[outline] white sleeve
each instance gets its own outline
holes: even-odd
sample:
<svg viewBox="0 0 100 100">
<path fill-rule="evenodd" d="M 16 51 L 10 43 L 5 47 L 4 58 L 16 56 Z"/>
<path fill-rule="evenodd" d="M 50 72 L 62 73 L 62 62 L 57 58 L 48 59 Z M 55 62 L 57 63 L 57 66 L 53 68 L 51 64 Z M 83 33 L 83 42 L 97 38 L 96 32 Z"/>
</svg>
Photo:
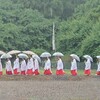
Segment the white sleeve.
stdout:
<svg viewBox="0 0 100 100">
<path fill-rule="evenodd" d="M 77 70 L 77 63 L 75 59 L 73 59 L 73 61 L 71 63 L 71 70 Z"/>
<path fill-rule="evenodd" d="M 9 71 L 12 71 L 13 74 L 13 69 L 11 63 L 11 61 L 8 61 Z"/>
<path fill-rule="evenodd" d="M 63 69 L 63 63 L 61 59 L 59 61 L 58 59 L 57 66 L 57 70 Z"/>
<path fill-rule="evenodd" d="M 2 64 L 0 60 L 0 71 L 2 71 Z"/>
<path fill-rule="evenodd" d="M 36 71 L 37 68 L 39 71 L 39 63 L 37 59 L 35 59 L 34 63 L 35 61 L 35 67 L 34 65 Z"/>
<path fill-rule="evenodd" d="M 45 68 L 45 70 L 48 69 L 46 70 L 51 69 L 51 63 L 49 59 L 48 59 L 45 64 L 44 70 Z"/>
<path fill-rule="evenodd" d="M 26 66 L 26 72 L 28 70 L 29 66 L 29 61 L 28 59 Z"/>
<path fill-rule="evenodd" d="M 91 63 L 89 59 L 88 59 L 86 63 L 85 64 L 85 70 L 87 70 L 91 68 Z"/>
<path fill-rule="evenodd" d="M 17 58 L 14 62 L 14 66 L 13 69 L 19 68 L 19 60 Z"/>
<path fill-rule="evenodd" d="M 10 66 L 12 73 L 14 73 L 13 70 L 12 65 L 10 60 Z"/>
<path fill-rule="evenodd" d="M 33 58 L 31 58 L 30 61 L 30 69 L 33 69 L 34 65 Z"/>
<path fill-rule="evenodd" d="M 97 71 L 100 71 L 100 62 L 96 65 L 98 66 Z"/>
<path fill-rule="evenodd" d="M 22 60 L 21 67 L 21 71 L 23 71 L 27 69 L 26 63 L 25 59 L 23 62 Z"/>
</svg>

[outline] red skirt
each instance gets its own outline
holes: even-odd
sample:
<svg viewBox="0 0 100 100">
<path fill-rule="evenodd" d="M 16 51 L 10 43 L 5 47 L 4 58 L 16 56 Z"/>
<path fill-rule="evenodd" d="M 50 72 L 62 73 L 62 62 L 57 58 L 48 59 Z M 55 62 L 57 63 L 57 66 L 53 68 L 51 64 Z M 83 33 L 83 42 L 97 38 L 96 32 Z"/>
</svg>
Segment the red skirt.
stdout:
<svg viewBox="0 0 100 100">
<path fill-rule="evenodd" d="M 32 71 L 32 74 L 35 75 L 35 71 Z"/>
<path fill-rule="evenodd" d="M 51 75 L 52 73 L 50 69 L 46 70 L 44 70 L 44 75 Z"/>
<path fill-rule="evenodd" d="M 7 71 L 6 69 L 6 74 L 8 75 L 12 75 L 12 71 Z"/>
<path fill-rule="evenodd" d="M 91 74 L 91 70 L 89 68 L 88 70 L 84 70 L 84 74 L 86 75 L 90 75 Z"/>
<path fill-rule="evenodd" d="M 32 69 L 28 69 L 26 73 L 28 75 L 33 75 L 33 73 Z"/>
<path fill-rule="evenodd" d="M 21 75 L 26 75 L 25 71 L 21 71 Z"/>
<path fill-rule="evenodd" d="M 99 75 L 100 75 L 100 71 L 97 71 L 96 74 Z"/>
<path fill-rule="evenodd" d="M 64 75 L 65 74 L 64 70 L 60 69 L 61 70 L 56 70 L 56 75 Z"/>
<path fill-rule="evenodd" d="M 18 72 L 18 69 L 14 69 L 13 72 L 14 70 L 14 75 L 17 75 L 21 72 Z"/>
<path fill-rule="evenodd" d="M 37 68 L 34 72 L 35 75 L 39 75 L 40 74 Z"/>
<path fill-rule="evenodd" d="M 77 74 L 77 70 L 71 70 L 71 74 L 74 76 L 78 75 Z"/>
<path fill-rule="evenodd" d="M 3 75 L 2 71 L 0 71 L 0 75 Z"/>
</svg>

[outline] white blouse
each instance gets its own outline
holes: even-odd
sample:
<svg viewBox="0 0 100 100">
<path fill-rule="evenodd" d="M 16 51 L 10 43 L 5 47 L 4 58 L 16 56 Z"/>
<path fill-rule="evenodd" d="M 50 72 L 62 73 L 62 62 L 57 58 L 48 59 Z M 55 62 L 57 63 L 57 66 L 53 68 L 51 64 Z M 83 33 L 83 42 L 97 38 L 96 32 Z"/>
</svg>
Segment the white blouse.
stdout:
<svg viewBox="0 0 100 100">
<path fill-rule="evenodd" d="M 13 69 L 19 69 L 20 68 L 19 59 L 18 57 L 14 62 L 14 66 Z"/>
<path fill-rule="evenodd" d="M 77 63 L 75 59 L 73 59 L 73 61 L 71 63 L 71 70 L 77 70 Z"/>
<path fill-rule="evenodd" d="M 34 66 L 35 70 L 38 69 L 39 71 L 39 63 L 37 59 L 35 59 L 34 62 Z"/>
<path fill-rule="evenodd" d="M 96 65 L 98 65 L 97 71 L 100 71 L 100 62 Z"/>
<path fill-rule="evenodd" d="M 6 63 L 6 70 L 8 71 L 12 71 L 13 74 L 12 64 L 11 66 L 11 61 L 9 59 Z"/>
<path fill-rule="evenodd" d="M 86 63 L 85 61 L 85 70 L 91 69 L 91 63 L 90 59 L 87 59 Z"/>
<path fill-rule="evenodd" d="M 61 59 L 60 58 L 57 62 L 57 70 L 63 69 L 63 63 Z"/>
<path fill-rule="evenodd" d="M 34 59 L 30 58 L 27 63 L 27 69 L 33 69 L 33 60 Z"/>
<path fill-rule="evenodd" d="M 26 61 L 24 59 L 21 63 L 21 71 L 25 71 L 26 69 Z"/>
<path fill-rule="evenodd" d="M 1 58 L 0 61 L 0 71 L 2 71 L 2 67 Z"/>
<path fill-rule="evenodd" d="M 51 62 L 49 58 L 45 63 L 45 65 L 44 69 L 46 70 L 51 69 Z"/>
</svg>

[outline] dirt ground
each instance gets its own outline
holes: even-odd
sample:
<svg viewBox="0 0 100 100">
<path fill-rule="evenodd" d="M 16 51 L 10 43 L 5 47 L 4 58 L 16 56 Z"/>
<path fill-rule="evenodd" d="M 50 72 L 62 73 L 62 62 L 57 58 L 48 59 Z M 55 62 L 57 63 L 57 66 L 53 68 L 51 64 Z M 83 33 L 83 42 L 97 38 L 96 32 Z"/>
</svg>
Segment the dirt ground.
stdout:
<svg viewBox="0 0 100 100">
<path fill-rule="evenodd" d="M 60 76 L 53 75 L 51 76 L 46 76 L 42 75 L 36 76 L 12 76 L 2 75 L 4 76 L 0 76 L 0 100 L 100 100 L 100 76 L 66 76 L 68 75 Z"/>
</svg>

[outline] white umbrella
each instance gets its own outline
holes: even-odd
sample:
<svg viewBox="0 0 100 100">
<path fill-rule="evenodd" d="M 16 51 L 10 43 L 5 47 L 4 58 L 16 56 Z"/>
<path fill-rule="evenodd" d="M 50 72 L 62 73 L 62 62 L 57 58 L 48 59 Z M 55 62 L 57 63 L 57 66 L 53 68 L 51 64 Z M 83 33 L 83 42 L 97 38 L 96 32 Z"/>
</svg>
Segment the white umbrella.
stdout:
<svg viewBox="0 0 100 100">
<path fill-rule="evenodd" d="M 12 55 L 13 54 L 17 54 L 22 52 L 18 50 L 11 50 L 13 51 L 10 51 L 7 53 Z"/>
<path fill-rule="evenodd" d="M 36 54 L 34 52 L 30 51 L 21 51 L 26 54 L 31 55 Z"/>
<path fill-rule="evenodd" d="M 49 52 L 45 52 L 41 54 L 40 57 L 51 57 L 51 54 Z"/>
<path fill-rule="evenodd" d="M 60 56 L 58 57 L 64 56 L 61 52 L 56 52 L 52 55 L 55 56 Z"/>
<path fill-rule="evenodd" d="M 20 53 L 19 55 L 18 53 L 18 57 L 23 59 L 24 58 L 28 58 L 28 56 L 26 54 L 22 53 Z"/>
<path fill-rule="evenodd" d="M 37 59 L 40 63 L 41 61 L 40 57 L 36 54 L 35 54 L 31 56 L 33 57 L 31 58 Z"/>
<path fill-rule="evenodd" d="M 2 51 L 1 52 L 0 50 L 0 55 L 2 55 L 6 53 Z"/>
<path fill-rule="evenodd" d="M 89 55 L 84 55 L 83 57 L 87 59 L 90 59 L 91 62 L 93 62 L 93 58 Z"/>
<path fill-rule="evenodd" d="M 13 57 L 9 54 L 6 53 L 2 55 L 1 58 L 1 59 L 5 59 Z"/>
<path fill-rule="evenodd" d="M 80 58 L 75 54 L 71 54 L 70 56 L 78 61 L 80 61 Z"/>
<path fill-rule="evenodd" d="M 100 59 L 100 56 L 95 56 L 99 59 Z"/>
</svg>

